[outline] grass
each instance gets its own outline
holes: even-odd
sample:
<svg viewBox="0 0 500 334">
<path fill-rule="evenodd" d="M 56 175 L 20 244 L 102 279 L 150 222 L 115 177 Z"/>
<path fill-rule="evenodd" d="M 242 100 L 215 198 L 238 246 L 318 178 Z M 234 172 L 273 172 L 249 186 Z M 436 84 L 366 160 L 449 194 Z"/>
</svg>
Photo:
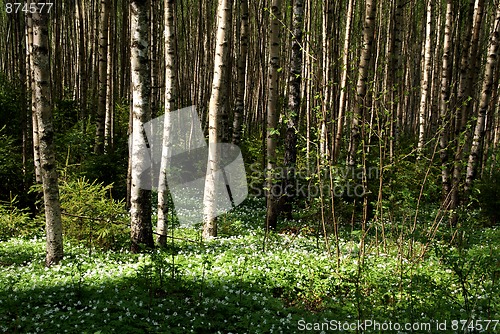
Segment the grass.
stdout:
<svg viewBox="0 0 500 334">
<path fill-rule="evenodd" d="M 136 255 L 126 251 L 101 251 L 70 242 L 65 243 L 65 257 L 61 264 L 50 268 L 44 268 L 44 238 L 13 238 L 0 243 L 0 333 L 242 333 L 286 333 L 319 332 L 333 329 L 337 321 L 349 323 L 370 319 L 383 323 L 431 323 L 447 321 L 447 333 L 464 332 L 451 326 L 451 320 L 500 320 L 500 231 L 496 229 L 479 230 L 470 239 L 467 247 L 457 249 L 437 240 L 422 258 L 408 256 L 410 242 L 389 241 L 385 251 L 369 243 L 364 258 L 360 258 L 356 236 L 345 230 L 340 243 L 341 265 L 338 271 L 336 256 L 328 254 L 322 241 L 308 234 L 272 233 L 265 241 L 261 226 L 265 214 L 263 202 L 249 199 L 244 205 L 220 219 L 220 238 L 202 243 L 176 239 L 164 249 Z M 175 236 L 182 239 L 196 239 L 199 233 L 192 229 L 176 229 Z M 423 244 L 416 242 L 412 244 L 413 251 L 422 249 Z M 381 329 L 365 328 L 363 332 L 386 332 Z M 493 323 L 485 332 L 493 332 Z"/>
</svg>

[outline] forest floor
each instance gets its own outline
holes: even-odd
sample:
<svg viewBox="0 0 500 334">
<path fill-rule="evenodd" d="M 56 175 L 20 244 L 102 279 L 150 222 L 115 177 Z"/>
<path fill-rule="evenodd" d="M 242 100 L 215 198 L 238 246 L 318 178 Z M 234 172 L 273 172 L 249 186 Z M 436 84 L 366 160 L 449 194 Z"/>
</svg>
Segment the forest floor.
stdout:
<svg viewBox="0 0 500 334">
<path fill-rule="evenodd" d="M 500 229 L 481 229 L 469 238 L 467 247 L 458 249 L 443 241 L 434 240 L 430 244 L 415 240 L 402 241 L 387 239 L 384 246 L 373 242 L 373 237 L 367 236 L 364 255 L 359 247 L 360 231 L 342 231 L 338 244 L 339 259 L 337 255 L 337 244 L 331 239 L 329 252 L 322 237 L 316 237 L 314 231 L 298 228 L 303 222 L 298 219 L 285 223 L 290 228 L 265 236 L 261 228 L 265 213 L 262 201 L 249 200 L 242 206 L 219 220 L 219 238 L 203 243 L 193 242 L 198 233 L 192 229 L 177 228 L 167 247 L 142 254 L 131 254 L 126 250 L 102 251 L 87 247 L 85 243 L 67 242 L 65 246 L 65 258 L 60 264 L 49 268 L 44 267 L 44 238 L 14 238 L 0 243 L 0 333 L 158 333 L 282 333 L 327 332 L 462 333 L 466 330 L 489 333 L 500 332 Z"/>
</svg>

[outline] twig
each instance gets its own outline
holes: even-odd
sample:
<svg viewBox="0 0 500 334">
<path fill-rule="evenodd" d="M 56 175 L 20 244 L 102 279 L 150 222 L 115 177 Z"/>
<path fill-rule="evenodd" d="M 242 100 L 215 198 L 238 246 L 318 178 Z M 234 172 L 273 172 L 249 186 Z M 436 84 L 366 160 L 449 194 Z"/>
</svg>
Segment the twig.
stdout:
<svg viewBox="0 0 500 334">
<path fill-rule="evenodd" d="M 103 217 L 93 217 L 78 215 L 72 214 L 62 211 L 61 210 L 61 214 L 72 217 L 84 219 L 95 220 L 104 221 L 106 221 L 109 220 Z"/>
</svg>

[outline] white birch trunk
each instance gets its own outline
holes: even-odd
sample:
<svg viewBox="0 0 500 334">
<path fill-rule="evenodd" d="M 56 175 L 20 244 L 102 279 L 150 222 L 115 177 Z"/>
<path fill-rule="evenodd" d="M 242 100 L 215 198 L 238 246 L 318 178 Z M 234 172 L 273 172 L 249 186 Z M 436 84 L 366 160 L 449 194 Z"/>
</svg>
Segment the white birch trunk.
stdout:
<svg viewBox="0 0 500 334">
<path fill-rule="evenodd" d="M 226 107 L 227 92 L 226 77 L 227 73 L 228 43 L 231 27 L 231 6 L 232 2 L 229 0 L 219 0 L 217 11 L 217 24 L 216 46 L 214 64 L 214 71 L 211 96 L 209 104 L 209 139 L 208 143 L 209 147 L 206 177 L 205 182 L 204 196 L 203 229 L 203 238 L 217 237 L 216 206 L 216 187 L 215 180 L 216 172 L 219 168 L 220 154 L 217 144 L 219 140 L 219 116 L 225 112 L 221 109 Z"/>
<path fill-rule="evenodd" d="M 321 129 L 319 135 L 319 156 L 322 165 L 325 164 L 329 154 L 328 149 L 329 144 L 328 141 L 328 131 L 327 126 L 331 91 L 330 76 L 331 69 L 330 52 L 331 41 L 329 36 L 331 29 L 332 4 L 331 4 L 330 0 L 323 0 L 322 27 L 322 88 L 323 100 L 321 106 Z"/>
<path fill-rule="evenodd" d="M 493 23 L 488 52 L 488 56 L 482 89 L 477 122 L 475 127 L 473 139 L 467 167 L 465 190 L 467 192 L 469 191 L 476 176 L 477 162 L 479 159 L 481 143 L 484 139 L 485 131 L 485 121 L 492 93 L 495 68 L 497 63 L 500 31 L 500 6 L 497 6 L 496 17 Z"/>
<path fill-rule="evenodd" d="M 349 46 L 351 35 L 351 25 L 353 13 L 353 10 L 355 6 L 355 0 L 349 0 L 348 5 L 346 21 L 346 26 L 344 34 L 344 45 L 343 45 L 341 70 L 342 72 L 340 86 L 339 108 L 337 124 L 337 129 L 336 133 L 334 150 L 333 154 L 334 162 L 336 162 L 338 158 L 340 151 L 343 128 L 345 122 L 344 117 L 344 112 L 346 104 L 347 96 L 347 78 L 348 70 L 349 50 Z"/>
<path fill-rule="evenodd" d="M 131 175 L 131 192 L 130 196 L 131 206 L 130 210 L 131 218 L 131 252 L 140 252 L 142 247 L 153 247 L 153 242 L 151 220 L 151 191 L 143 189 L 142 182 L 146 177 L 140 173 L 149 167 L 146 160 L 148 148 L 145 141 L 144 124 L 150 120 L 151 115 L 149 103 L 150 85 L 148 59 L 148 11 L 149 7 L 146 1 L 131 1 L 130 5 L 131 21 L 131 53 L 132 105 L 132 133 L 131 162 L 132 166 Z"/>
<path fill-rule="evenodd" d="M 157 232 L 157 244 L 164 245 L 166 241 L 166 237 L 168 226 L 168 211 L 166 183 L 166 172 L 168 159 L 171 153 L 171 143 L 169 139 L 171 131 L 170 112 L 176 110 L 176 103 L 177 95 L 176 91 L 177 65 L 175 50 L 175 39 L 176 39 L 174 22 L 175 4 L 175 0 L 166 0 L 165 3 L 165 91 L 165 111 L 163 135 L 163 141 L 162 154 L 160 166 L 158 197 L 158 216 L 156 234 Z"/>
<path fill-rule="evenodd" d="M 451 39 L 453 19 L 453 0 L 447 0 L 446 11 L 445 32 L 443 46 L 443 59 L 441 73 L 441 84 L 440 107 L 440 116 L 442 129 L 442 133 L 440 137 L 440 156 L 442 167 L 442 184 L 443 196 L 447 196 L 450 190 L 450 179 L 448 161 L 448 142 L 450 125 L 449 122 L 449 113 L 448 106 L 450 95 L 451 69 L 450 69 L 452 48 L 451 47 Z"/>
<path fill-rule="evenodd" d="M 418 152 L 421 153 L 423 149 L 424 145 L 425 138 L 426 120 L 426 112 L 429 90 L 429 80 L 431 68 L 431 40 L 432 18 L 432 9 L 431 0 L 427 0 L 426 21 L 426 28 L 425 41 L 423 55 L 423 64 L 421 78 L 421 92 L 420 96 L 419 119 L 419 127 Z"/>
<path fill-rule="evenodd" d="M 281 5 L 280 0 L 271 0 L 270 16 L 271 24 L 269 35 L 269 56 L 268 79 L 267 124 L 266 142 L 267 156 L 266 194 L 267 202 L 266 225 L 266 230 L 272 229 L 276 229 L 278 212 L 277 203 L 277 199 L 273 194 L 272 190 L 274 183 L 273 173 L 276 166 L 276 154 L 277 136 L 275 131 L 277 126 L 278 114 L 277 106 L 279 90 L 278 82 L 279 78 L 278 70 L 279 66 L 280 47 L 279 45 L 280 7 Z"/>
<path fill-rule="evenodd" d="M 365 99 L 367 88 L 368 69 L 371 62 L 374 33 L 374 27 L 376 12 L 376 0 L 366 0 L 365 5 L 365 14 L 363 34 L 363 48 L 361 52 L 361 56 L 358 73 L 356 98 L 352 120 L 352 130 L 348 155 L 347 163 L 349 167 L 354 168 L 356 164 L 357 147 L 361 134 L 361 120 L 366 105 L 365 103 Z"/>
<path fill-rule="evenodd" d="M 108 67 L 108 38 L 109 0 L 101 0 L 100 4 L 101 8 L 99 24 L 99 36 L 98 59 L 99 63 L 98 68 L 98 87 L 99 85 L 97 110 L 96 121 L 96 134 L 95 153 L 100 154 L 104 153 L 105 129 L 106 105 L 106 97 L 108 89 L 107 71 Z"/>
<path fill-rule="evenodd" d="M 44 197 L 46 229 L 46 258 L 45 262 L 46 266 L 50 266 L 59 262 L 63 257 L 63 248 L 62 227 L 60 207 L 57 169 L 55 155 L 54 131 L 52 121 L 52 108 L 50 98 L 49 46 L 48 39 L 48 14 L 34 13 L 32 18 L 33 28 L 33 40 L 32 61 L 33 67 L 34 93 L 39 135 L 40 153 L 40 163 Z"/>
<path fill-rule="evenodd" d="M 114 34 L 114 25 L 112 24 L 112 20 L 113 16 L 110 16 L 110 25 L 108 28 L 108 34 L 107 57 L 107 81 L 106 104 L 105 120 L 104 139 L 105 151 L 113 151 L 114 133 L 114 98 L 113 94 L 115 82 L 114 77 L 114 73 L 113 69 L 115 65 L 114 57 L 111 51 L 113 38 Z"/>
<path fill-rule="evenodd" d="M 40 146 L 38 124 L 37 112 L 36 105 L 36 88 L 34 75 L 33 50 L 33 23 L 31 14 L 26 15 L 26 27 L 27 33 L 26 38 L 27 64 L 27 70 L 29 74 L 30 82 L 29 82 L 31 93 L 31 101 L 32 123 L 33 148 L 34 166 L 35 182 L 41 184 L 42 180 L 40 164 Z"/>
</svg>

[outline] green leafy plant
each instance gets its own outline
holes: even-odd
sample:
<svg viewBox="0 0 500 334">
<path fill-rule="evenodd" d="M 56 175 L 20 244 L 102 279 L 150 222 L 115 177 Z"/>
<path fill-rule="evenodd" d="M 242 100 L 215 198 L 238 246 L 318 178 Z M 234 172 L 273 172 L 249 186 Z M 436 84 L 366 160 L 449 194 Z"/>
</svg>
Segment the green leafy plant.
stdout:
<svg viewBox="0 0 500 334">
<path fill-rule="evenodd" d="M 175 228 L 175 244 L 138 254 L 132 254 L 125 249 L 105 251 L 97 249 L 90 255 L 86 248 L 87 239 L 66 238 L 65 247 L 66 256 L 58 266 L 44 268 L 44 238 L 12 238 L 0 243 L 0 332 L 95 332 L 109 333 L 118 330 L 129 333 L 159 332 L 164 333 L 228 333 L 297 333 L 298 321 L 321 322 L 325 319 L 345 322 L 368 319 L 397 322 L 431 322 L 436 319 L 498 319 L 500 315 L 500 247 L 499 229 L 480 229 L 468 234 L 460 248 L 443 241 L 436 241 L 428 252 L 421 252 L 426 245 L 419 240 L 388 238 L 385 248 L 374 243 L 374 236 L 367 234 L 364 251 L 359 245 L 360 235 L 346 235 L 339 240 L 341 266 L 337 268 L 335 254 L 329 254 L 321 244 L 318 248 L 316 238 L 305 233 L 292 234 L 271 232 L 267 240 L 266 251 L 262 251 L 262 222 L 265 212 L 264 201 L 250 197 L 240 206 L 220 218 L 226 233 L 213 240 L 201 243 L 194 240 L 199 232 L 193 228 Z M 81 179 L 62 183 L 62 190 L 71 184 L 71 192 L 86 196 L 86 201 L 79 200 L 74 209 L 80 214 L 104 215 L 94 195 L 109 201 L 109 189 L 103 191 L 104 186 Z M 363 265 L 360 260 L 361 251 L 365 253 Z M 423 256 L 412 256 L 410 249 Z M 380 333 L 374 329 L 364 333 Z M 239 233 L 230 231 L 233 225 Z"/>
<path fill-rule="evenodd" d="M 128 216 L 123 201 L 114 200 L 111 196 L 112 185 L 105 186 L 101 183 L 93 182 L 89 182 L 85 177 L 74 180 L 63 180 L 60 184 L 60 195 L 64 234 L 67 237 L 78 240 L 86 240 L 88 247 L 95 246 L 105 249 L 118 248 L 122 246 L 128 237 Z"/>
<path fill-rule="evenodd" d="M 23 170 L 21 151 L 20 147 L 12 136 L 8 135 L 5 126 L 3 128 L 0 123 L 0 183 L 2 190 L 0 193 L 0 200 L 6 201 L 10 200 L 11 193 L 18 194 L 22 194 L 24 189 Z"/>
<path fill-rule="evenodd" d="M 500 223 L 500 213 L 498 209 L 500 206 L 500 170 L 495 170 L 492 174 L 487 176 L 477 184 L 476 193 L 476 199 L 481 211 L 485 218 L 489 220 L 488 225 L 494 226 Z"/>
<path fill-rule="evenodd" d="M 29 237 L 42 234 L 44 230 L 44 226 L 43 222 L 32 219 L 26 210 L 19 209 L 17 205 L 17 198 L 13 198 L 6 202 L 0 202 L 0 241 L 7 240 L 12 237 Z"/>
</svg>

